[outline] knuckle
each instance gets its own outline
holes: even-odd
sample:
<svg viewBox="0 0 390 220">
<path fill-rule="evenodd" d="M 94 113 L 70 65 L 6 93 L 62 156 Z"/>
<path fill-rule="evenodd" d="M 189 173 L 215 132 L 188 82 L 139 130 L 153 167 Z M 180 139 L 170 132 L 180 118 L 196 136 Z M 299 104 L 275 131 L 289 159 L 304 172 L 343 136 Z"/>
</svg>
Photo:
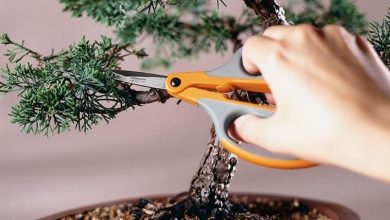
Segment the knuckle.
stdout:
<svg viewBox="0 0 390 220">
<path fill-rule="evenodd" d="M 344 31 L 345 33 L 345 29 L 342 27 L 337 25 L 331 24 L 333 25 L 328 25 L 323 28 L 326 33 L 336 34 L 339 35 L 343 33 Z"/>
<path fill-rule="evenodd" d="M 249 57 L 248 56 L 252 50 L 255 50 L 257 46 L 259 41 L 260 41 L 259 36 L 252 36 L 247 39 L 242 48 L 243 48 L 242 51 L 243 58 Z"/>
<path fill-rule="evenodd" d="M 243 46 L 243 50 L 247 49 L 248 48 L 252 47 L 257 44 L 257 43 L 260 39 L 259 40 L 259 36 L 255 36 L 257 35 L 253 36 L 252 36 L 248 38 L 245 42 Z"/>
<path fill-rule="evenodd" d="M 263 34 L 267 34 L 272 33 L 272 32 L 274 28 L 274 26 L 270 26 L 272 27 L 268 27 L 268 28 L 264 30 Z"/>
<path fill-rule="evenodd" d="M 298 25 L 297 28 L 296 35 L 300 41 L 304 42 L 310 40 L 315 39 L 319 37 L 320 37 L 320 35 L 318 29 L 311 25 L 305 24 L 301 24 L 303 25 Z"/>
<path fill-rule="evenodd" d="M 274 34 L 279 27 L 280 26 L 276 25 L 274 26 L 268 27 L 263 33 L 263 35 L 272 35 L 273 32 Z"/>
<path fill-rule="evenodd" d="M 315 27 L 311 25 L 307 24 L 301 24 L 296 27 L 298 28 L 302 31 L 305 32 L 309 32 L 309 33 L 315 30 Z"/>
<path fill-rule="evenodd" d="M 344 27 L 335 25 L 328 25 L 324 27 L 324 31 L 327 36 L 331 39 L 337 39 L 341 40 L 342 44 L 345 45 L 349 44 L 354 43 L 356 42 L 356 38 L 357 36 L 348 32 Z"/>
</svg>

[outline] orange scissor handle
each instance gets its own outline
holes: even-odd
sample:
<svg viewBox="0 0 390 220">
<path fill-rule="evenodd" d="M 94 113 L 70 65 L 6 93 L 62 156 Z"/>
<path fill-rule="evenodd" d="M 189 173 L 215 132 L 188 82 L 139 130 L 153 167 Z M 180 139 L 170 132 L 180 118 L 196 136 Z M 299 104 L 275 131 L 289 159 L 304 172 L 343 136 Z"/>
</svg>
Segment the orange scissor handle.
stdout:
<svg viewBox="0 0 390 220">
<path fill-rule="evenodd" d="M 297 159 L 279 159 L 258 155 L 250 152 L 240 147 L 228 134 L 228 130 L 231 123 L 238 117 L 246 114 L 250 114 L 262 117 L 270 117 L 276 109 L 272 106 L 260 105 L 229 99 L 224 93 L 237 89 L 255 92 L 267 93 L 271 92 L 262 76 L 252 76 L 247 74 L 243 69 L 241 65 L 241 54 L 239 50 L 239 54 L 236 53 L 232 60 L 236 62 L 238 60 L 237 56 L 239 55 L 239 61 L 236 65 L 228 64 L 229 69 L 225 66 L 213 71 L 207 72 L 198 72 L 176 73 L 169 74 L 166 83 L 166 90 L 173 96 L 186 102 L 200 107 L 206 111 L 213 121 L 217 135 L 222 146 L 230 152 L 247 161 L 258 165 L 275 168 L 286 169 L 295 169 L 315 166 L 316 164 L 308 161 Z"/>
</svg>

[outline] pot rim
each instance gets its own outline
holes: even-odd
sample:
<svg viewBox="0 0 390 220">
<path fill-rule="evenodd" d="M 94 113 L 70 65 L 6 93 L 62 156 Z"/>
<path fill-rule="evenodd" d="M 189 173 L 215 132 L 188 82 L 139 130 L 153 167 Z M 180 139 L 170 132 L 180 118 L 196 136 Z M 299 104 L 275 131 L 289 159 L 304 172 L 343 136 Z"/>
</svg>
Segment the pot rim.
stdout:
<svg viewBox="0 0 390 220">
<path fill-rule="evenodd" d="M 257 193 L 253 193 L 237 192 L 230 195 L 231 196 L 244 196 L 259 197 L 268 199 L 273 200 L 287 200 L 298 199 L 300 203 L 304 204 L 310 208 L 318 210 L 333 220 L 360 220 L 358 214 L 351 209 L 342 205 L 336 203 L 320 200 L 296 196 L 283 195 L 279 194 Z M 166 194 L 145 196 L 133 197 L 101 202 L 70 209 L 46 216 L 37 220 L 47 220 L 58 219 L 62 217 L 86 211 L 87 210 L 91 210 L 97 207 L 108 206 L 115 204 L 126 202 L 135 202 L 142 198 L 153 200 L 163 199 L 167 197 L 174 197 L 180 194 Z"/>
</svg>

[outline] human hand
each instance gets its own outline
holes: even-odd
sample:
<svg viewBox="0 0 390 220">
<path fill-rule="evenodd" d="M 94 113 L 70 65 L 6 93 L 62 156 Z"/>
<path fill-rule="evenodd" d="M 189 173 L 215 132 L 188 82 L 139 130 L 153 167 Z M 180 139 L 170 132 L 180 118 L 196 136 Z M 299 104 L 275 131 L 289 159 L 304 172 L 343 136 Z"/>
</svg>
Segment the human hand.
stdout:
<svg viewBox="0 0 390 220">
<path fill-rule="evenodd" d="M 274 115 L 268 118 L 260 118 L 248 115 L 237 118 L 230 132 L 238 139 L 261 146 L 273 152 L 291 154 L 303 159 L 340 166 L 375 177 L 390 180 L 390 74 L 369 43 L 362 37 L 351 35 L 342 28 L 334 25 L 326 27 L 320 30 L 308 25 L 297 26 L 275 26 L 266 30 L 262 36 L 251 37 L 245 44 L 243 50 L 243 63 L 246 70 L 251 73 L 256 73 L 260 71 L 270 87 L 272 94 L 267 96 L 271 102 L 276 102 L 276 111 Z"/>
</svg>

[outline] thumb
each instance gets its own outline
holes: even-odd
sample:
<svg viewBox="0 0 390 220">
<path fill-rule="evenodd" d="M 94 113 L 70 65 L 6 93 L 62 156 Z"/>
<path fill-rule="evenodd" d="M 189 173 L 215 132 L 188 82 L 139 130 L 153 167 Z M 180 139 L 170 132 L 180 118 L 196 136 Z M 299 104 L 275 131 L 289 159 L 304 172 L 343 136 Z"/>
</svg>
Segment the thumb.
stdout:
<svg viewBox="0 0 390 220">
<path fill-rule="evenodd" d="M 235 120 L 231 129 L 231 133 L 233 137 L 241 141 L 254 144 L 266 148 L 270 148 L 272 144 L 272 136 L 273 136 L 271 127 L 272 125 L 272 118 L 262 118 L 252 115 L 245 115 L 240 117 Z M 268 149 L 271 150 L 273 149 Z"/>
</svg>

